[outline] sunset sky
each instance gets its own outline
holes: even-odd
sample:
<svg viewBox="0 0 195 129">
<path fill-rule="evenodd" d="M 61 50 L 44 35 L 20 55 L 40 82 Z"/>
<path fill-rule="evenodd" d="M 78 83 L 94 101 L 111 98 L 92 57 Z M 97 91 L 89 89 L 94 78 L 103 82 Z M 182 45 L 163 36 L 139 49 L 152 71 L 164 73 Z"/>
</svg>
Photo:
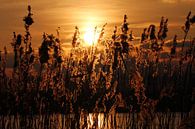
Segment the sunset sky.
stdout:
<svg viewBox="0 0 195 129">
<path fill-rule="evenodd" d="M 112 33 L 113 29 L 115 25 L 120 26 L 123 20 L 123 15 L 127 14 L 128 18 L 129 26 L 133 31 L 136 36 L 140 36 L 143 28 L 147 27 L 151 24 L 159 25 L 160 18 L 163 16 L 169 18 L 169 38 L 172 38 L 174 34 L 182 35 L 179 37 L 182 38 L 183 32 L 181 31 L 181 27 L 185 21 L 185 17 L 191 9 L 193 16 L 195 13 L 195 0 L 30 0 L 0 0 L 0 49 L 7 45 L 9 49 L 11 48 L 10 43 L 12 39 L 12 32 L 20 33 L 24 33 L 23 20 L 22 22 L 23 17 L 27 14 L 27 6 L 30 2 L 31 7 L 32 5 L 33 18 L 35 22 L 31 28 L 31 32 L 33 39 L 32 43 L 34 47 L 40 46 L 43 32 L 56 34 L 56 28 L 59 27 L 61 28 L 61 39 L 65 46 L 70 42 L 72 35 L 73 37 L 74 27 L 77 25 L 80 29 L 82 35 L 86 29 L 91 28 L 97 26 L 100 28 L 103 24 L 108 23 L 106 30 L 107 34 Z M 193 27 L 189 36 L 195 37 L 195 27 Z"/>
</svg>

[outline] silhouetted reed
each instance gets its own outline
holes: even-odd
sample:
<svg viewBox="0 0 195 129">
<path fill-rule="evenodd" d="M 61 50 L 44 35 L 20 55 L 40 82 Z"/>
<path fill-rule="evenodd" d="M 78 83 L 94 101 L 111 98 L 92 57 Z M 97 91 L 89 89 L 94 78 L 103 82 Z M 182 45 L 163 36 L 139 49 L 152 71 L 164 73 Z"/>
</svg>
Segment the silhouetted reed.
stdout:
<svg viewBox="0 0 195 129">
<path fill-rule="evenodd" d="M 12 43 L 14 58 L 13 71 L 11 76 L 6 75 L 7 51 L 5 46 L 3 55 L 0 50 L 0 123 L 0 128 L 97 128 L 107 128 L 158 128 L 177 128 L 175 122 L 181 123 L 182 118 L 187 118 L 191 109 L 193 94 L 192 94 L 194 74 L 194 56 L 195 51 L 194 40 L 191 41 L 191 45 L 187 49 L 185 59 L 182 57 L 179 61 L 177 57 L 178 51 L 176 51 L 177 44 L 177 36 L 174 37 L 173 44 L 171 51 L 165 59 L 163 56 L 163 49 L 168 30 L 168 19 L 164 20 L 163 16 L 161 20 L 157 37 L 156 35 L 156 26 L 152 24 L 149 28 L 145 28 L 141 38 L 141 46 L 137 47 L 131 46 L 132 36 L 132 30 L 129 34 L 129 28 L 127 20 L 127 15 L 124 15 L 121 31 L 118 30 L 116 25 L 110 40 L 104 40 L 104 31 L 106 24 L 102 26 L 98 40 L 96 45 L 101 46 L 101 50 L 94 44 L 90 47 L 82 47 L 81 45 L 79 28 L 76 25 L 72 41 L 72 46 L 68 56 L 62 56 L 63 52 L 59 35 L 59 27 L 57 30 L 57 35 L 43 33 L 42 42 L 38 50 L 38 54 L 35 53 L 32 47 L 30 28 L 34 21 L 32 17 L 31 7 L 28 5 L 28 15 L 24 17 L 25 35 L 13 33 L 13 38 Z M 191 24 L 195 22 L 194 17 L 190 18 L 190 12 L 184 28 L 185 34 L 184 43 Z M 144 48 L 144 44 L 150 44 L 150 48 Z M 176 112 L 187 112 L 178 115 Z M 119 112 L 126 113 L 121 116 Z M 125 121 L 123 125 L 120 121 Z M 38 68 L 34 67 L 38 64 Z"/>
</svg>

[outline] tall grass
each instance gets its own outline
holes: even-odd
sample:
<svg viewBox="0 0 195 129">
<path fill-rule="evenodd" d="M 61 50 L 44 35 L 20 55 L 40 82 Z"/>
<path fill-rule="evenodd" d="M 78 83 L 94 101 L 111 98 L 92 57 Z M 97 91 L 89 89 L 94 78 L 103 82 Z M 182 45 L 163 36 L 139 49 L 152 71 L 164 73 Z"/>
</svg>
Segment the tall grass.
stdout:
<svg viewBox="0 0 195 129">
<path fill-rule="evenodd" d="M 102 27 L 99 38 L 96 45 L 94 44 L 90 47 L 83 48 L 79 40 L 79 28 L 75 26 L 75 31 L 72 42 L 72 47 L 69 55 L 64 57 L 58 30 L 56 35 L 44 33 L 38 54 L 35 53 L 32 47 L 30 28 L 34 21 L 32 17 L 31 7 L 28 5 L 28 15 L 24 17 L 25 35 L 13 33 L 13 39 L 12 43 L 14 56 L 14 62 L 12 76 L 7 76 L 6 72 L 7 54 L 6 47 L 3 55 L 1 52 L 0 65 L 0 99 L 1 103 L 0 110 L 1 128 L 83 128 L 88 128 L 88 125 L 95 129 L 98 126 L 99 112 L 104 114 L 102 119 L 104 128 L 176 128 L 175 123 L 179 124 L 182 118 L 186 117 L 188 113 L 184 113 L 174 119 L 177 114 L 172 112 L 190 112 L 193 102 L 192 90 L 194 85 L 193 81 L 194 77 L 194 56 L 195 51 L 194 40 L 192 42 L 190 48 L 187 48 L 187 53 L 184 60 L 183 56 L 179 61 L 173 52 L 166 57 L 163 57 L 163 49 L 168 30 L 168 20 L 161 19 L 158 35 L 156 37 L 156 26 L 152 25 L 145 29 L 141 40 L 142 44 L 139 48 L 131 44 L 132 39 L 129 35 L 129 29 L 126 14 L 120 31 L 116 26 L 113 34 L 109 40 L 104 40 L 104 31 L 106 24 Z M 95 113 L 93 122 L 89 123 L 91 115 L 88 113 Z M 126 112 L 127 114 L 121 116 L 115 112 Z M 121 125 L 120 121 L 125 118 L 126 124 Z M 142 46 L 150 44 L 149 49 Z M 190 25 L 194 23 L 191 17 Z M 35 68 L 36 64 L 40 68 Z M 164 114 L 159 112 L 167 112 Z M 176 44 L 173 48 L 176 49 Z"/>
</svg>

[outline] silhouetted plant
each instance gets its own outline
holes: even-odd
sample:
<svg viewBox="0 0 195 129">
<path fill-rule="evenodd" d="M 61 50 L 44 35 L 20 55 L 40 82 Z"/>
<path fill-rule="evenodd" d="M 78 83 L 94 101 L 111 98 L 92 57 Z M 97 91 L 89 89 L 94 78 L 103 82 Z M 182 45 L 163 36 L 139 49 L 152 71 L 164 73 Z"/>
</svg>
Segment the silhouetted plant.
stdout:
<svg viewBox="0 0 195 129">
<path fill-rule="evenodd" d="M 106 24 L 102 26 L 98 40 L 98 44 L 93 43 L 92 47 L 81 47 L 82 40 L 80 38 L 79 28 L 75 26 L 75 30 L 72 41 L 72 47 L 69 56 L 62 56 L 62 50 L 59 28 L 57 30 L 57 35 L 49 34 L 44 33 L 37 57 L 32 47 L 30 30 L 30 26 L 34 23 L 32 16 L 31 7 L 28 5 L 28 15 L 23 19 L 26 31 L 25 35 L 13 33 L 13 39 L 12 44 L 14 55 L 13 77 L 9 77 L 6 73 L 7 55 L 7 50 L 5 47 L 3 55 L 0 50 L 0 106 L 0 113 L 4 115 L 10 115 L 10 120 L 13 118 L 21 121 L 18 127 L 29 128 L 33 125 L 40 126 L 37 128 L 54 128 L 51 121 L 58 117 L 60 119 L 58 115 L 52 115 L 54 114 L 74 114 L 74 118 L 67 118 L 63 115 L 62 116 L 63 127 L 80 128 L 97 128 L 98 124 L 98 118 L 97 114 L 101 112 L 105 113 L 103 118 L 110 120 L 112 128 L 117 127 L 117 117 L 116 112 L 128 112 L 131 123 L 127 128 L 155 128 L 151 126 L 155 123 L 155 118 L 158 119 L 161 127 L 164 119 L 168 120 L 172 117 L 168 115 L 155 114 L 155 110 L 160 111 L 189 111 L 192 102 L 190 96 L 193 83 L 192 72 L 194 57 L 194 39 L 186 52 L 187 57 L 185 61 L 181 57 L 182 60 L 173 62 L 174 57 L 170 56 L 167 60 L 162 57 L 164 51 L 160 51 L 160 46 L 158 42 L 165 41 L 168 29 L 168 19 L 161 18 L 160 28 L 157 39 L 155 25 L 150 25 L 147 31 L 146 27 L 141 37 L 141 42 L 152 43 L 152 49 L 137 47 L 133 45 L 129 45 L 133 38 L 132 32 L 129 33 L 129 28 L 127 20 L 127 15 L 124 15 L 121 31 L 119 33 L 116 25 L 110 40 L 105 40 L 104 36 Z M 171 49 L 171 55 L 176 55 L 177 37 L 176 35 L 173 40 L 173 45 Z M 187 18 L 186 28 L 189 32 L 189 24 L 194 24 L 194 17 L 190 18 L 190 13 Z M 92 116 L 93 122 L 88 122 L 89 111 L 97 113 Z M 10 121 L 5 118 L 0 116 L 3 120 L 0 125 L 5 125 L 4 121 Z M 37 124 L 37 120 L 46 124 Z M 95 27 L 94 33 L 97 34 L 97 27 Z M 40 69 L 33 67 L 37 65 L 41 68 Z M 169 122 L 165 122 L 168 129 Z M 102 46 L 100 50 L 96 45 Z M 19 119 L 17 114 L 22 115 Z M 38 115 L 35 119 L 33 115 Z M 112 114 L 110 119 L 109 114 Z M 69 123 L 70 125 L 64 124 Z"/>
<path fill-rule="evenodd" d="M 149 35 L 150 40 L 156 40 L 157 39 L 155 33 L 156 29 L 155 25 L 150 25 L 148 29 Z"/>
<path fill-rule="evenodd" d="M 72 46 L 73 48 L 79 45 L 80 44 L 79 41 L 79 37 L 80 31 L 79 33 L 79 29 L 76 25 L 75 30 L 75 32 L 73 37 L 72 40 Z"/>
<path fill-rule="evenodd" d="M 142 43 L 148 39 L 148 35 L 146 31 L 147 31 L 147 28 L 144 28 L 143 32 L 141 36 L 141 43 Z"/>
<path fill-rule="evenodd" d="M 175 35 L 173 41 L 173 46 L 172 46 L 171 50 L 170 54 L 171 52 L 171 55 L 175 55 L 176 53 L 177 41 L 177 35 Z"/>
<path fill-rule="evenodd" d="M 39 49 L 40 62 L 41 64 L 48 63 L 49 57 L 49 49 L 50 43 L 47 38 L 46 34 L 44 33 L 43 37 L 43 41 L 41 47 Z"/>
<path fill-rule="evenodd" d="M 187 16 L 186 19 L 185 25 L 181 28 L 183 29 L 185 33 L 184 40 L 182 46 L 182 51 L 183 53 L 184 44 L 187 37 L 189 31 L 192 24 L 195 23 L 194 20 L 195 22 L 194 18 L 195 20 L 194 16 L 195 17 L 194 15 L 191 19 L 190 17 L 191 15 L 191 11 L 190 11 Z"/>
</svg>

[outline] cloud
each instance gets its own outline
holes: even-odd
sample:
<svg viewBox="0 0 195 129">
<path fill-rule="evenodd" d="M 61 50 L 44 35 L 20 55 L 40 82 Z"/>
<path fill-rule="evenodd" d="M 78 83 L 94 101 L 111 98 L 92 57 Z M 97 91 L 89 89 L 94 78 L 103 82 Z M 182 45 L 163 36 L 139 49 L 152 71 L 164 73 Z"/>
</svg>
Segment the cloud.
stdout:
<svg viewBox="0 0 195 129">
<path fill-rule="evenodd" d="M 112 33 L 113 27 L 116 25 L 120 26 L 123 19 L 123 15 L 126 14 L 128 15 L 128 21 L 130 25 L 130 28 L 142 28 L 146 27 L 150 24 L 159 24 L 160 17 L 163 16 L 169 18 L 169 27 L 174 23 L 175 27 L 173 33 L 170 29 L 169 35 L 174 34 L 179 32 L 175 30 L 176 26 L 180 29 L 184 22 L 186 17 L 187 13 L 191 10 L 194 15 L 195 11 L 194 4 L 195 0 L 120 0 L 100 0 L 96 1 L 84 0 L 37 0 L 31 0 L 30 5 L 32 6 L 33 18 L 35 22 L 31 28 L 31 32 L 33 39 L 33 45 L 37 47 L 40 45 L 41 40 L 41 36 L 43 32 L 52 33 L 56 33 L 55 29 L 59 26 L 64 29 L 62 36 L 63 40 L 67 39 L 71 40 L 71 34 L 73 34 L 75 25 L 79 26 L 80 30 L 81 31 L 93 23 L 93 24 L 101 27 L 106 21 L 109 24 L 111 28 L 106 28 L 109 32 L 106 33 Z M 28 2 L 23 0 L 1 0 L 0 13 L 1 18 L 0 23 L 0 50 L 7 44 L 11 48 L 10 42 L 12 38 L 12 32 L 14 31 L 17 33 L 24 33 L 23 22 L 22 20 L 25 15 L 26 17 Z M 135 33 L 140 33 L 143 31 L 141 30 Z M 195 30 L 191 29 L 193 30 L 193 35 L 195 34 Z"/>
<path fill-rule="evenodd" d="M 179 0 L 182 2 L 195 2 L 194 0 Z"/>
<path fill-rule="evenodd" d="M 195 0 L 162 0 L 162 2 L 167 3 L 168 3 L 172 4 L 181 2 L 186 3 L 195 2 Z"/>
<path fill-rule="evenodd" d="M 163 2 L 168 3 L 176 3 L 180 1 L 178 0 L 162 0 Z"/>
</svg>

